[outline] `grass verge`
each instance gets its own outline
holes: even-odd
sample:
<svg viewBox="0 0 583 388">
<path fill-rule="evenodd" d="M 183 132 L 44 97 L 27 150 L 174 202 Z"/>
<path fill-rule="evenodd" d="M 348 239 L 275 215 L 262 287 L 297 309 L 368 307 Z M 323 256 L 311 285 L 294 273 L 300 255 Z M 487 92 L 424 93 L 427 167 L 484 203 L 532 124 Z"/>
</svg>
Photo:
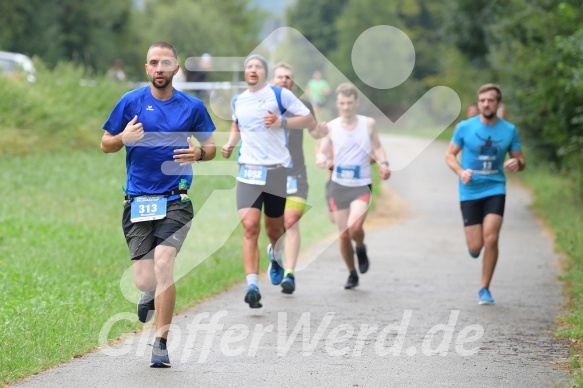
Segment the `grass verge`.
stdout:
<svg viewBox="0 0 583 388">
<path fill-rule="evenodd" d="M 583 386 L 582 362 L 583 358 L 583 201 L 580 195 L 580 188 L 576 187 L 576 181 L 567 173 L 559 171 L 553 166 L 531 163 L 520 179 L 533 190 L 534 196 L 533 208 L 551 229 L 554 235 L 555 249 L 563 254 L 563 273 L 561 277 L 565 285 L 565 291 L 567 295 L 566 312 L 558 318 L 560 327 L 555 333 L 558 337 L 570 340 L 572 344 L 570 365 L 575 381 L 576 386 Z"/>
<path fill-rule="evenodd" d="M 98 335 L 103 325 L 110 317 L 121 312 L 135 312 L 136 300 L 127 300 L 119 287 L 122 275 L 131 265 L 121 227 L 122 197 L 121 187 L 125 179 L 125 152 L 105 156 L 98 148 L 100 132 L 96 129 L 95 148 L 89 151 L 63 151 L 24 156 L 1 157 L 0 196 L 5 199 L 0 204 L 0 289 L 3 297 L 0 303 L 0 383 L 7 384 L 89 351 L 98 345 Z M 242 235 L 236 214 L 234 177 L 212 172 L 213 168 L 224 172 L 226 163 L 234 176 L 237 166 L 233 160 L 224 162 L 219 155 L 217 162 L 196 164 L 194 168 L 199 171 L 191 191 L 196 213 L 202 217 L 193 226 L 176 264 L 181 263 L 184 274 L 177 282 L 177 312 L 244 279 L 244 274 L 240 252 Z M 302 224 L 303 248 L 336 230 L 328 220 L 324 200 L 324 171 L 316 170 L 312 153 L 307 152 L 310 185 L 311 221 Z M 113 326 L 108 338 L 113 339 L 143 326 L 138 322 L 122 321 Z M 263 270 L 267 265 L 266 255 L 261 249 Z M 306 139 L 306 149 L 313 149 L 312 139 Z M 264 248 L 267 243 L 263 235 L 260 244 Z"/>
</svg>

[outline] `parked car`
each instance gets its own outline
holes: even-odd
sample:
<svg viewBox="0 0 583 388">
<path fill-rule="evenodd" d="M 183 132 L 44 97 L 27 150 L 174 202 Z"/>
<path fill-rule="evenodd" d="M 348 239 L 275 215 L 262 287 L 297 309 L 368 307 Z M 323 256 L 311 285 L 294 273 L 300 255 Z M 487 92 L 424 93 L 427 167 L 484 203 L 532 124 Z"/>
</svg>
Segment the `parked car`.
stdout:
<svg viewBox="0 0 583 388">
<path fill-rule="evenodd" d="M 32 60 L 27 56 L 23 54 L 1 51 L 0 52 L 0 75 L 11 77 L 17 79 L 24 79 L 32 83 L 36 82 L 35 69 Z"/>
</svg>

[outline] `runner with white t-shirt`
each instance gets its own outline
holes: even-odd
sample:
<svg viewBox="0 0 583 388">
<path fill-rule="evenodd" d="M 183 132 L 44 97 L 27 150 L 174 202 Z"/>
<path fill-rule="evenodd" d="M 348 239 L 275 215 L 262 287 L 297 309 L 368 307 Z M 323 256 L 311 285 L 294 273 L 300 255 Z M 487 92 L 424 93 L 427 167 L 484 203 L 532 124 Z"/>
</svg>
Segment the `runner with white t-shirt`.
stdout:
<svg viewBox="0 0 583 388">
<path fill-rule="evenodd" d="M 350 273 L 344 289 L 350 289 L 357 286 L 359 279 L 355 268 L 354 255 L 356 249 L 359 265 L 359 271 L 363 273 L 367 272 L 369 267 L 369 261 L 364 243 L 364 234 L 363 225 L 370 205 L 372 183 L 371 174 L 371 157 L 380 164 L 379 175 L 382 180 L 388 179 L 390 175 L 389 163 L 387 162 L 386 153 L 380 142 L 374 119 L 365 116 L 357 115 L 358 101 L 357 89 L 351 84 L 345 83 L 338 86 L 336 90 L 336 103 L 339 113 L 339 117 L 326 124 L 328 135 L 322 138 L 316 156 L 316 163 L 321 168 L 328 168 L 331 162 L 326 156 L 332 146 L 334 150 L 334 168 L 332 172 L 329 203 L 340 233 L 339 243 L 342 256 Z M 355 250 L 352 244 L 352 239 L 356 244 Z"/>
<path fill-rule="evenodd" d="M 240 167 L 237 179 L 237 208 L 244 230 L 242 253 L 248 287 L 244 301 L 252 308 L 262 307 L 258 283 L 259 259 L 258 240 L 260 229 L 261 210 L 264 206 L 264 224 L 270 243 L 267 249 L 270 260 L 270 279 L 273 284 L 280 284 L 283 279 L 284 271 L 282 260 L 284 243 L 281 238 L 284 233 L 284 212 L 286 200 L 287 170 L 293 166 L 291 155 L 287 147 L 287 131 L 291 128 L 305 128 L 315 125 L 313 116 L 300 100 L 289 90 L 268 85 L 266 80 L 268 71 L 265 59 L 259 55 L 253 54 L 246 59 L 244 64 L 245 80 L 249 89 L 233 98 L 233 126 L 229 140 L 222 148 L 222 156 L 229 158 L 235 145 L 241 142 L 237 161 Z M 290 118 L 285 118 L 284 114 L 289 114 Z"/>
</svg>

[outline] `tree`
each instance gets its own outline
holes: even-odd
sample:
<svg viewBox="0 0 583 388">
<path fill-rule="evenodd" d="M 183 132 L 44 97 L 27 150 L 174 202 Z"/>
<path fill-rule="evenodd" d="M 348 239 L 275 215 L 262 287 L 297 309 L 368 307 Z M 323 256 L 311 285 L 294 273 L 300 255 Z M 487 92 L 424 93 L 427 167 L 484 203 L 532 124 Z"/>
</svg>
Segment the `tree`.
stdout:
<svg viewBox="0 0 583 388">
<path fill-rule="evenodd" d="M 541 0 L 534 2 L 523 0 L 514 0 L 509 2 L 490 30 L 492 43 L 490 59 L 491 65 L 500 76 L 504 88 L 508 90 L 509 100 L 516 109 L 518 123 L 528 142 L 535 150 L 538 156 L 556 163 L 560 166 L 578 161 L 576 170 L 583 171 L 583 160 L 580 147 L 583 134 L 583 83 L 581 76 L 583 69 L 581 39 L 583 35 L 583 11 L 579 2 L 567 1 L 560 2 Z"/>
<path fill-rule="evenodd" d="M 2 38 L 0 41 L 4 50 L 19 52 L 32 56 L 39 56 L 48 66 L 53 67 L 60 61 L 68 61 L 72 60 L 89 68 L 96 69 L 107 67 L 113 58 L 121 52 L 128 40 L 127 37 L 130 33 L 127 22 L 131 9 L 131 0 L 109 1 L 105 4 L 88 0 L 30 0 L 18 2 L 3 1 L 0 6 L 0 29 Z"/>
<path fill-rule="evenodd" d="M 497 15 L 496 10 L 498 6 L 495 2 L 484 0 L 447 0 L 444 4 L 444 10 L 442 20 L 441 36 L 445 39 L 447 43 L 452 44 L 462 52 L 473 66 L 484 68 L 488 67 L 487 59 L 489 50 L 489 44 L 487 30 L 488 26 L 493 23 Z"/>
<path fill-rule="evenodd" d="M 396 118 L 420 98 L 429 87 L 434 86 L 427 78 L 436 76 L 439 72 L 439 60 L 443 53 L 444 44 L 439 41 L 439 35 L 435 33 L 441 10 L 441 3 L 437 1 L 403 0 L 392 2 L 380 2 L 372 0 L 349 0 L 342 13 L 336 23 L 338 34 L 338 46 L 332 55 L 333 61 L 344 74 L 350 79 L 380 107 L 388 115 Z M 387 25 L 397 28 L 403 32 L 413 44 L 414 56 L 414 65 L 410 76 L 400 85 L 387 89 L 377 89 L 364 84 L 353 68 L 354 64 L 350 60 L 354 52 L 355 41 L 364 33 L 373 27 Z M 376 72 L 384 71 L 390 77 L 395 71 L 396 62 L 392 60 L 392 56 L 380 55 L 387 50 L 398 50 L 399 47 L 389 48 L 386 43 L 380 43 L 377 49 L 379 54 L 376 58 L 373 52 L 369 53 L 370 63 L 381 67 Z M 381 36 L 379 42 L 383 41 Z M 397 46 L 404 44 L 400 42 Z"/>
<path fill-rule="evenodd" d="M 259 30 L 266 15 L 261 11 L 250 6 L 248 0 L 200 0 L 195 2 L 188 0 L 167 0 L 163 1 L 151 1 L 143 13 L 136 13 L 134 20 L 135 24 L 134 29 L 141 32 L 140 41 L 142 48 L 141 58 L 145 58 L 144 48 L 157 41 L 163 40 L 172 43 L 178 51 L 182 66 L 185 59 L 191 56 L 200 56 L 204 53 L 209 53 L 213 56 L 246 56 L 258 43 Z"/>
<path fill-rule="evenodd" d="M 295 28 L 321 52 L 326 56 L 336 49 L 338 42 L 338 37 L 336 25 L 336 21 L 348 0 L 298 0 L 294 5 L 288 9 L 287 18 L 287 24 L 291 27 Z"/>
<path fill-rule="evenodd" d="M 468 66 L 477 65 L 491 78 L 485 82 L 501 83 L 505 104 L 511 112 L 511 121 L 517 125 L 525 142 L 534 150 L 537 159 L 553 163 L 560 167 L 566 167 L 583 182 L 583 60 L 583 48 L 581 44 L 583 37 L 583 9 L 579 0 L 510 0 L 506 2 L 493 2 L 461 0 L 451 0 L 447 2 L 450 21 L 445 23 L 444 36 L 456 45 L 469 61 Z"/>
</svg>

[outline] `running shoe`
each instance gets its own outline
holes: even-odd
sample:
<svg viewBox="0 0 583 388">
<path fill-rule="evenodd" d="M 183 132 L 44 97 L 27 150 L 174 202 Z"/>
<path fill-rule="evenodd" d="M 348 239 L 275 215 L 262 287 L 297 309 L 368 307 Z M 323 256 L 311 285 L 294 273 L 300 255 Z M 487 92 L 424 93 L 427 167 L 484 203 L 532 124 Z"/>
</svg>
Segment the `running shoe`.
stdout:
<svg viewBox="0 0 583 388">
<path fill-rule="evenodd" d="M 154 314 L 155 310 L 155 303 L 154 299 L 155 295 L 155 291 L 154 290 L 150 291 L 147 291 L 143 293 L 138 303 L 137 308 L 137 314 L 140 322 L 145 323 L 149 322 L 152 318 Z"/>
<path fill-rule="evenodd" d="M 479 292 L 479 304 L 482 305 L 489 305 L 494 304 L 494 300 L 488 288 L 482 288 Z"/>
<path fill-rule="evenodd" d="M 284 275 L 284 270 L 282 260 L 282 251 L 278 256 L 280 257 L 275 258 L 275 253 L 270 243 L 267 248 L 268 258 L 269 256 L 270 264 L 268 270 L 269 276 L 271 281 L 273 285 L 278 285 L 282 282 Z"/>
<path fill-rule="evenodd" d="M 345 289 L 351 289 L 357 286 L 359 281 L 358 276 L 356 273 L 356 271 L 353 272 L 355 273 L 350 273 L 350 274 L 345 285 L 344 286 Z"/>
<path fill-rule="evenodd" d="M 247 304 L 248 303 L 250 308 L 260 308 L 263 306 L 260 302 L 261 298 L 261 294 L 260 293 L 257 285 L 253 284 L 252 284 L 247 287 L 247 289 L 246 294 L 244 300 Z"/>
<path fill-rule="evenodd" d="M 369 261 L 366 250 L 366 246 L 364 244 L 362 248 L 360 248 L 356 247 L 356 254 L 358 259 L 359 269 L 360 273 L 363 274 L 367 272 L 369 268 Z"/>
<path fill-rule="evenodd" d="M 472 258 L 476 259 L 480 256 L 480 252 L 475 253 L 470 250 L 468 250 L 469 253 Z"/>
<path fill-rule="evenodd" d="M 171 367 L 168 353 L 166 345 L 160 342 L 156 342 L 153 346 L 150 368 L 169 368 Z"/>
<path fill-rule="evenodd" d="M 295 290 L 295 279 L 294 274 L 290 273 L 283 279 L 283 280 L 281 284 L 282 288 L 282 292 L 286 294 L 292 294 Z"/>
</svg>

